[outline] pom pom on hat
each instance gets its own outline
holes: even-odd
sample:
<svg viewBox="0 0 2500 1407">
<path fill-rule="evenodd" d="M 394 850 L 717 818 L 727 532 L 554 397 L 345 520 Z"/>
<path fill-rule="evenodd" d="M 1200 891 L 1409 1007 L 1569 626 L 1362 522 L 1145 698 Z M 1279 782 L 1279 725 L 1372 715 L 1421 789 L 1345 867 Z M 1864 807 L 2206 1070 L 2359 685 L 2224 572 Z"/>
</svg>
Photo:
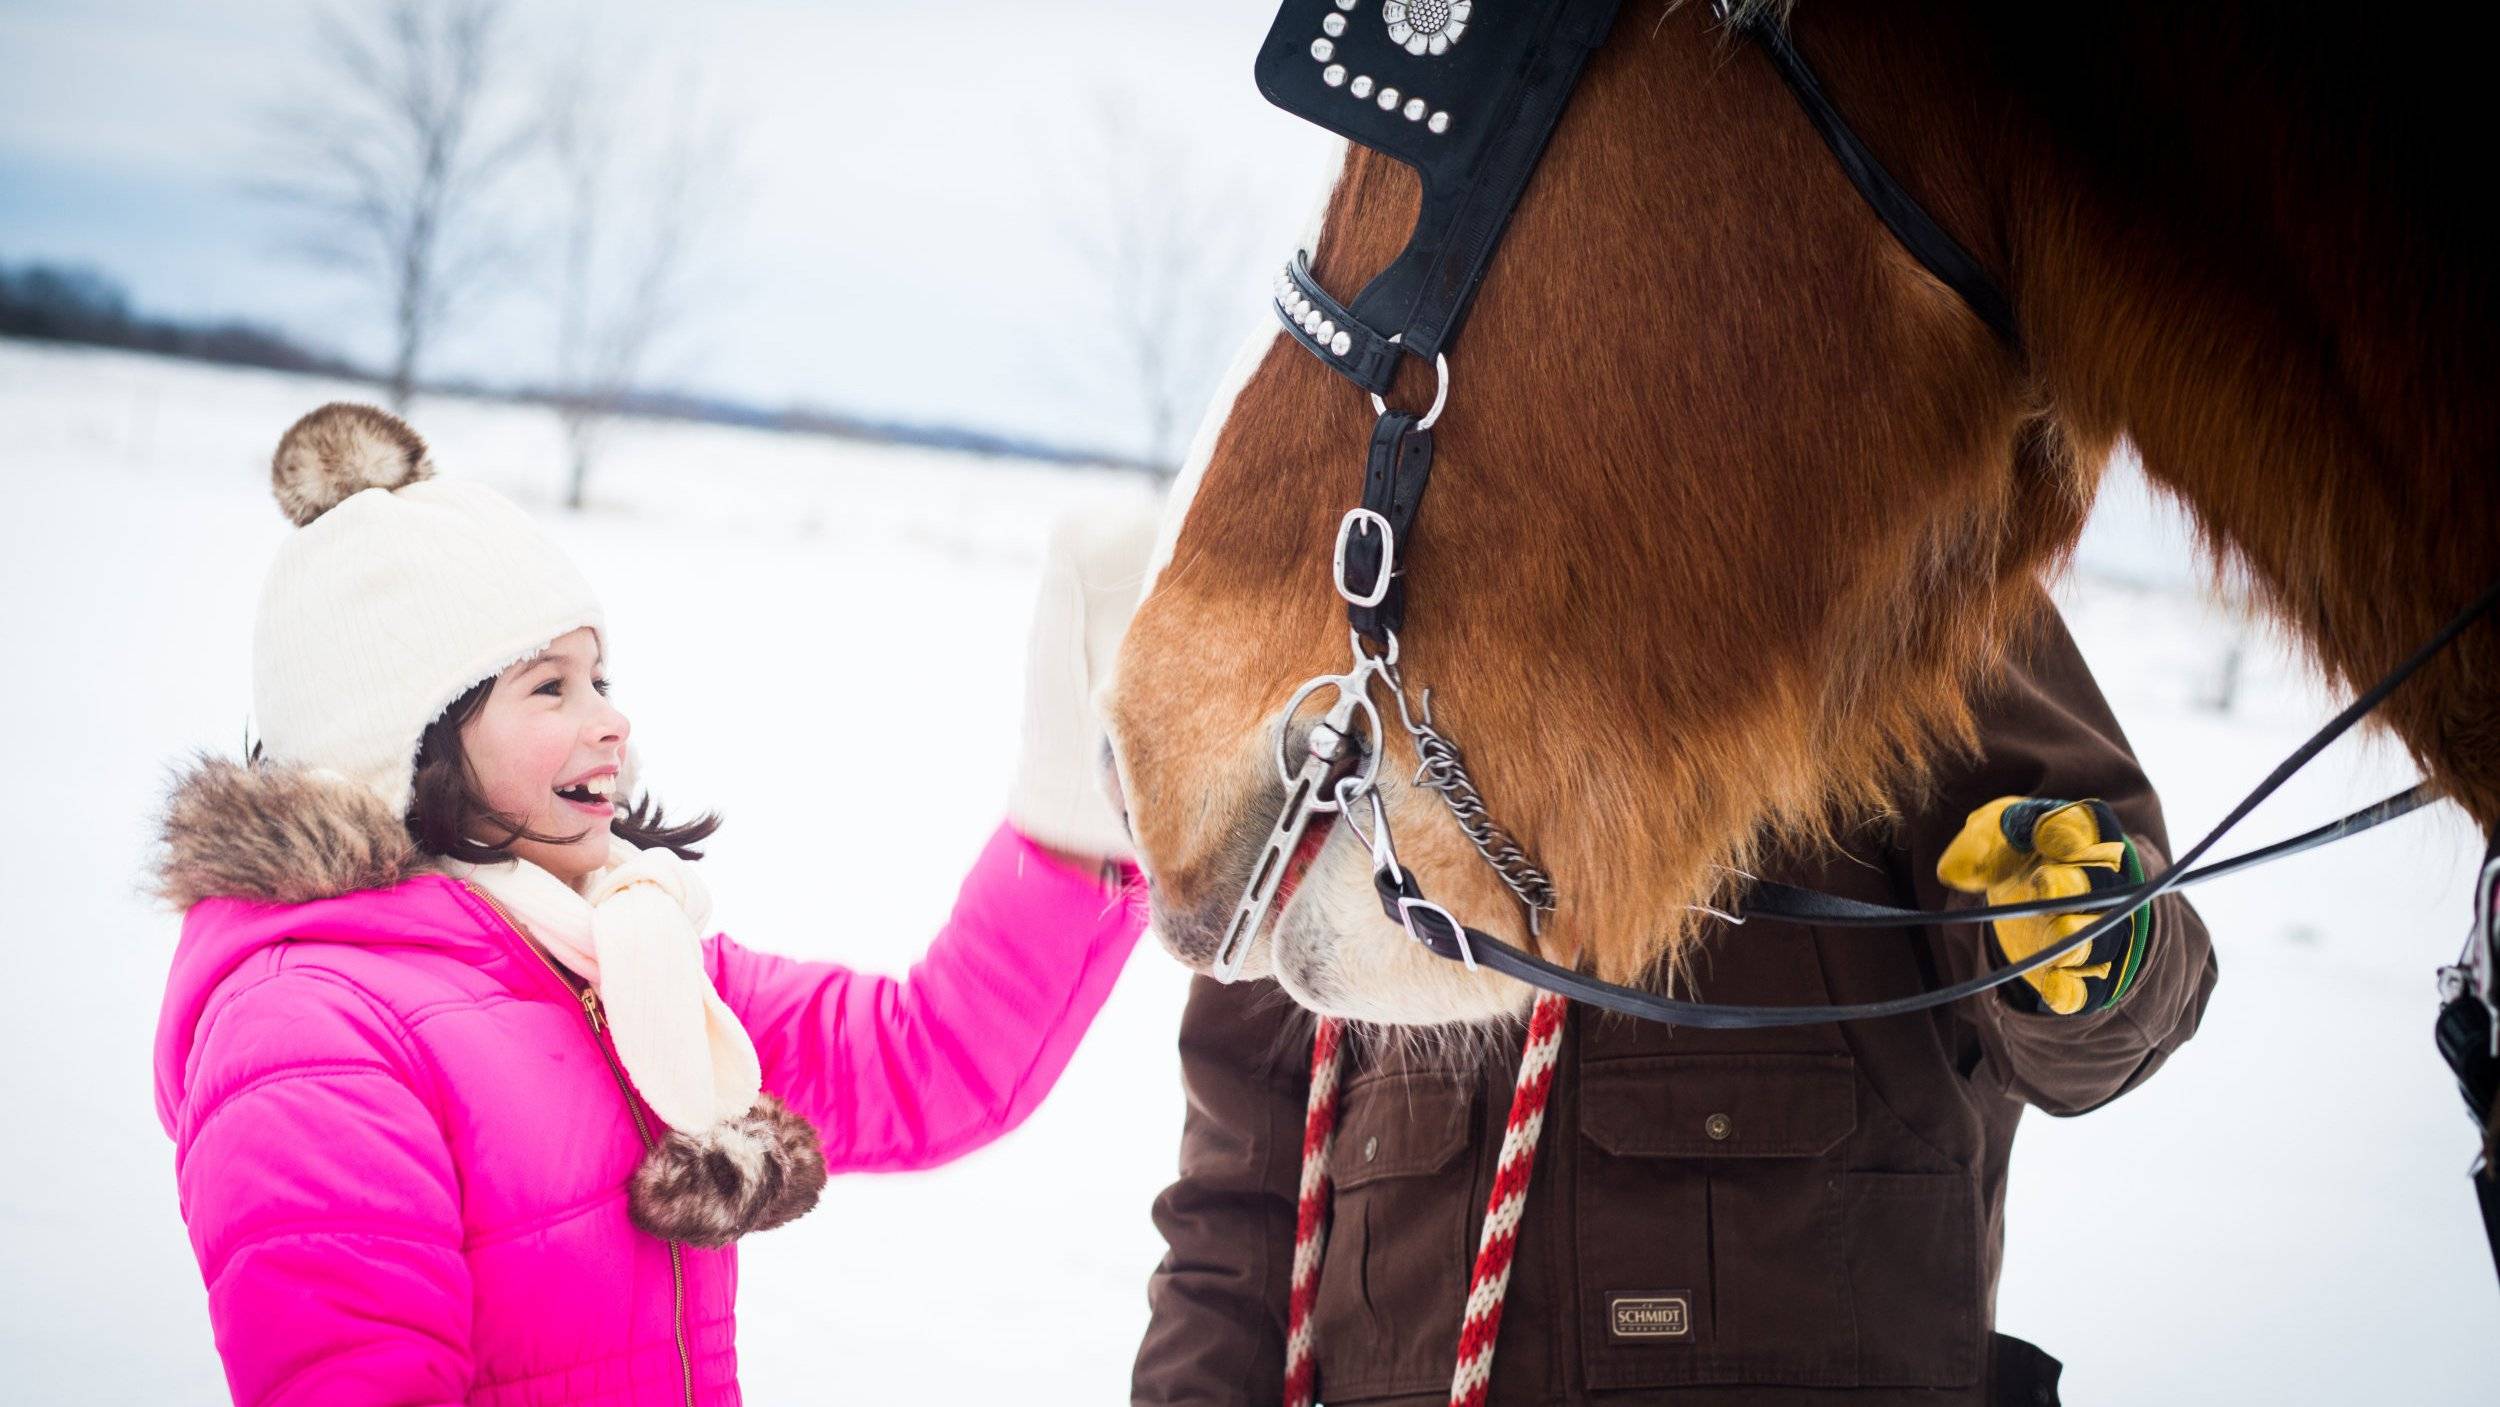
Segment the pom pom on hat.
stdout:
<svg viewBox="0 0 2500 1407">
<path fill-rule="evenodd" d="M 301 417 L 283 436 L 274 455 L 272 469 L 273 492 L 283 513 L 301 528 L 357 493 L 370 488 L 397 489 L 433 476 L 426 442 L 400 418 L 368 405 L 336 401 Z"/>
</svg>

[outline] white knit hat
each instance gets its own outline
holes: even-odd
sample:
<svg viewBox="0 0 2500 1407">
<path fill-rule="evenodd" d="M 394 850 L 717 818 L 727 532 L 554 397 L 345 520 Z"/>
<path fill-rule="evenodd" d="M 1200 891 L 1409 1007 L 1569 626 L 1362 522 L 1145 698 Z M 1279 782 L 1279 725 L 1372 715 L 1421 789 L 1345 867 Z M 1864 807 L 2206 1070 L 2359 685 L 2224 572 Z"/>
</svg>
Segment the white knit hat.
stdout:
<svg viewBox="0 0 2500 1407">
<path fill-rule="evenodd" d="M 415 753 L 423 731 L 468 689 L 579 627 L 605 632 L 602 610 L 587 580 L 516 505 L 484 485 L 435 479 L 424 441 L 400 419 L 368 406 L 334 402 L 302 418 L 282 438 L 272 464 L 277 502 L 300 529 L 282 546 L 263 592 L 254 636 L 254 709 L 259 740 L 270 760 L 334 772 L 367 786 L 398 814 L 410 805 Z"/>
</svg>

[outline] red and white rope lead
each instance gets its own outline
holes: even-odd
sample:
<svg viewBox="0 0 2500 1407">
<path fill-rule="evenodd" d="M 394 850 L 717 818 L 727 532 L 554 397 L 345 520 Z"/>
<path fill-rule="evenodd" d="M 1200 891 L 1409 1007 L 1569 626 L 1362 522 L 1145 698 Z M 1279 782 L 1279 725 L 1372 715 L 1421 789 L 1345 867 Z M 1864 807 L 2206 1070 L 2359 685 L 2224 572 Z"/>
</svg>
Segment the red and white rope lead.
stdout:
<svg viewBox="0 0 2500 1407">
<path fill-rule="evenodd" d="M 1541 992 L 1534 1006 L 1473 1270 L 1450 1395 L 1451 1407 L 1483 1407 L 1522 1213 L 1548 1101 L 1568 999 Z"/>
<path fill-rule="evenodd" d="M 1326 1236 L 1330 1196 L 1330 1162 L 1336 1118 L 1341 1026 L 1335 1019 L 1323 1017 L 1318 1022 L 1313 1045 L 1310 1088 L 1306 1111 L 1289 1302 L 1284 1407 L 1312 1407 L 1315 1366 L 1310 1318 Z"/>
<path fill-rule="evenodd" d="M 1568 1000 L 1548 993 L 1539 995 L 1533 1009 L 1466 1302 L 1450 1398 L 1451 1407 L 1484 1407 L 1516 1240 L 1551 1087 Z M 1311 1313 L 1325 1241 L 1340 1062 L 1340 1026 L 1323 1017 L 1315 1034 L 1310 1095 L 1307 1106 L 1288 1320 L 1285 1407 L 1311 1407 L 1315 1382 Z"/>
</svg>

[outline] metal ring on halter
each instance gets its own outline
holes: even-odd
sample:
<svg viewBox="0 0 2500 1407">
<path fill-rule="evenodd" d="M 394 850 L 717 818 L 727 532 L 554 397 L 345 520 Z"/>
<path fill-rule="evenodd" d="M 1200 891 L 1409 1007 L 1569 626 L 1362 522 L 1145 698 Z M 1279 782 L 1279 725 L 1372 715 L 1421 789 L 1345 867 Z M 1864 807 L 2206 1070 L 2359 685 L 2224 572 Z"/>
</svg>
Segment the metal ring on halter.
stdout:
<svg viewBox="0 0 2500 1407">
<path fill-rule="evenodd" d="M 1369 653 L 1364 647 L 1364 638 L 1360 631 L 1349 626 L 1349 639 L 1355 656 L 1362 664 L 1376 669 L 1393 667 L 1398 663 L 1400 652 L 1400 642 L 1395 630 L 1385 631 L 1388 638 L 1388 647 L 1384 654 L 1376 656 Z"/>
<path fill-rule="evenodd" d="M 1316 677 L 1297 689 L 1277 725 L 1274 756 L 1281 785 L 1292 788 L 1298 768 L 1288 764 L 1286 744 L 1292 722 L 1304 701 L 1321 686 L 1334 686 L 1340 690 L 1341 701 L 1351 700 L 1353 708 L 1365 715 L 1370 727 L 1369 741 L 1363 761 L 1355 774 L 1367 790 L 1375 781 L 1382 755 L 1385 751 L 1383 725 L 1378 709 L 1368 696 L 1368 671 L 1358 671 L 1356 675 Z M 1308 803 L 1312 809 L 1323 812 L 1334 812 L 1339 808 L 1333 796 L 1325 799 L 1315 797 Z"/>
<path fill-rule="evenodd" d="M 1445 354 L 1436 353 L 1434 363 L 1437 381 L 1435 395 L 1428 410 L 1418 422 L 1416 429 L 1429 430 L 1436 423 L 1445 406 L 1449 388 L 1449 373 Z M 1369 398 L 1377 415 L 1387 414 L 1387 406 L 1380 395 L 1372 393 Z M 1391 336 L 1388 340 L 1391 344 L 1400 343 L 1403 333 Z"/>
<path fill-rule="evenodd" d="M 1418 910 L 1429 910 L 1449 925 L 1464 965 L 1470 972 L 1478 970 L 1467 935 L 1467 931 L 1447 909 L 1427 899 L 1400 897 L 1397 904 L 1401 922 L 1409 938 L 1429 948 L 1430 944 L 1415 932 L 1414 913 Z"/>
<path fill-rule="evenodd" d="M 1395 566 L 1395 543 L 1393 527 L 1385 516 L 1369 508 L 1357 507 L 1348 511 L 1341 520 L 1335 548 L 1332 571 L 1335 588 L 1344 600 L 1353 605 L 1366 608 L 1379 605 L 1387 596 Z M 1360 596 L 1349 589 L 1345 575 L 1352 532 L 1364 521 L 1374 525 L 1382 540 L 1380 566 L 1370 590 Z"/>
</svg>

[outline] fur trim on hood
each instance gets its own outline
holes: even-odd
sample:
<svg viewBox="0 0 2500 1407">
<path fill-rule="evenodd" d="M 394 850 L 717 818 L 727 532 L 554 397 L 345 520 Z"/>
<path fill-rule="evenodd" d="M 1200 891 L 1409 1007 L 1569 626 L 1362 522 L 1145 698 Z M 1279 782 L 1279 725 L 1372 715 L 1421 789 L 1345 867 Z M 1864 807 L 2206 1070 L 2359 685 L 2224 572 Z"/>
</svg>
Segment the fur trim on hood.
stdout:
<svg viewBox="0 0 2500 1407">
<path fill-rule="evenodd" d="M 176 773 L 161 821 L 152 890 L 169 903 L 185 910 L 207 898 L 231 898 L 270 904 L 303 904 L 365 890 L 391 887 L 430 868 L 403 824 L 369 788 L 345 778 L 284 764 L 248 764 L 202 755 Z M 817 1129 L 775 1097 L 765 1093 L 745 1116 L 698 1136 L 673 1131 L 648 1153 L 628 1184 L 633 1223 L 656 1236 L 705 1248 L 728 1245 L 747 1232 L 779 1226 L 814 1207 L 828 1175 Z M 631 795 L 631 755 L 619 780 Z"/>
<path fill-rule="evenodd" d="M 180 911 L 212 896 L 284 904 L 312 902 L 366 889 L 390 887 L 429 868 L 404 824 L 369 788 L 337 774 L 272 762 L 238 763 L 201 752 L 175 771 L 160 821 L 150 889 L 157 897 Z M 620 768 L 616 787 L 621 798 L 634 795 L 638 767 L 630 747 Z"/>
<path fill-rule="evenodd" d="M 370 789 L 349 780 L 295 767 L 241 764 L 201 754 L 175 778 L 161 821 L 153 891 L 172 906 L 184 910 L 209 897 L 229 897 L 268 903 L 305 903 L 361 890 L 393 886 L 419 870 L 422 861 L 404 825 Z"/>
</svg>

